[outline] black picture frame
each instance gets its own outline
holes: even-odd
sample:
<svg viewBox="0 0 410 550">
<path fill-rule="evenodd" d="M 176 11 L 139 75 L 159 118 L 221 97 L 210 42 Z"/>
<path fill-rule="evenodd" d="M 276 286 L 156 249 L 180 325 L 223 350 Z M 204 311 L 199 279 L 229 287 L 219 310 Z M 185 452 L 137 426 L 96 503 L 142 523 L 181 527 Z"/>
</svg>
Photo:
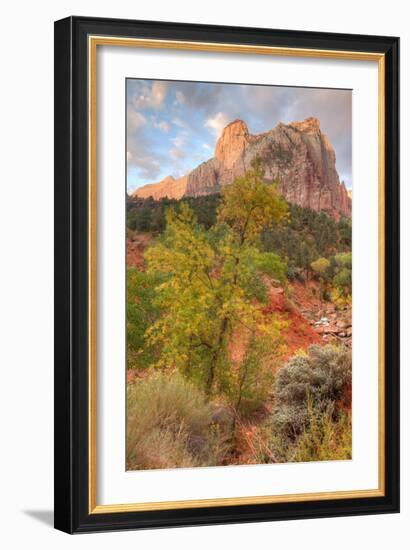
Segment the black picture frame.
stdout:
<svg viewBox="0 0 410 550">
<path fill-rule="evenodd" d="M 55 528 L 69 533 L 229 523 L 235 523 L 399 512 L 399 155 L 399 39 L 394 37 L 370 36 L 158 22 L 105 19 L 86 17 L 69 17 L 55 23 L 55 333 Z M 200 42 L 382 53 L 385 57 L 385 290 L 385 495 L 380 497 L 280 503 L 132 512 L 89 514 L 89 466 L 88 443 L 89 418 L 88 335 L 88 215 L 88 121 L 87 110 L 88 76 L 87 41 L 89 35 L 97 35 Z"/>
</svg>

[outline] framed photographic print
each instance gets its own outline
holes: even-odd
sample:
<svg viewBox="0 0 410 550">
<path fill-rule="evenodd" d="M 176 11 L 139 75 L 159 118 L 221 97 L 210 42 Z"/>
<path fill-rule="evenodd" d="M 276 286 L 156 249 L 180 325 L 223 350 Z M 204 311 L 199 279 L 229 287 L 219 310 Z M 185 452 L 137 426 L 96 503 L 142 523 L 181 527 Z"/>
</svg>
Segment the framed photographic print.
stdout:
<svg viewBox="0 0 410 550">
<path fill-rule="evenodd" d="M 55 23 L 55 527 L 68 533 L 398 512 L 399 506 L 399 38 L 72 17 Z"/>
</svg>

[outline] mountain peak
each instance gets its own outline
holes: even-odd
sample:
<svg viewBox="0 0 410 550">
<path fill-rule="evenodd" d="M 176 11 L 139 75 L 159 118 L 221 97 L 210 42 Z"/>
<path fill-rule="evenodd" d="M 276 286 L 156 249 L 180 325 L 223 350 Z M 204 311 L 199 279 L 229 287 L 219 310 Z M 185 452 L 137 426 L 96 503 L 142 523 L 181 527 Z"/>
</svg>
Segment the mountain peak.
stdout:
<svg viewBox="0 0 410 550">
<path fill-rule="evenodd" d="M 166 184 L 170 184 L 174 182 L 175 180 L 175 179 L 172 175 L 168 175 L 159 182 L 160 183 Z"/>
<path fill-rule="evenodd" d="M 320 122 L 317 118 L 313 117 L 309 117 L 302 121 L 296 121 L 289 124 L 289 126 L 290 126 L 300 131 L 307 133 L 316 133 L 320 132 Z"/>
<path fill-rule="evenodd" d="M 215 152 L 215 157 L 224 164 L 227 168 L 231 168 L 236 161 L 243 153 L 249 141 L 249 130 L 244 120 L 236 119 L 225 127 L 216 145 Z"/>
<path fill-rule="evenodd" d="M 229 128 L 231 127 L 236 130 L 242 132 L 242 131 L 248 133 L 248 128 L 246 123 L 241 119 L 236 119 L 228 123 L 223 132 L 224 132 Z"/>
</svg>

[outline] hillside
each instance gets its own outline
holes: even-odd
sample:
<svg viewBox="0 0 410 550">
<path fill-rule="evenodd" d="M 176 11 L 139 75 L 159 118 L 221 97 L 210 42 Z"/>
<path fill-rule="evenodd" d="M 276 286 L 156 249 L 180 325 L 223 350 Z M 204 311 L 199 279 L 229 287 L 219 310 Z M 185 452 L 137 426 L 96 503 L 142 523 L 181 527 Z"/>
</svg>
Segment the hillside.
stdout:
<svg viewBox="0 0 410 550">
<path fill-rule="evenodd" d="M 284 349 L 283 358 L 286 359 L 298 351 L 305 350 L 312 344 L 341 343 L 351 347 L 352 328 L 351 323 L 351 306 L 337 307 L 331 302 L 323 303 L 320 297 L 320 290 L 318 282 L 314 280 L 301 282 L 297 280 L 287 281 L 286 288 L 277 285 L 273 286 L 265 281 L 269 288 L 268 296 L 269 298 L 264 310 L 265 315 L 275 314 L 289 324 L 283 332 Z M 127 239 L 127 267 L 145 271 L 144 251 L 155 241 L 150 234 L 129 231 Z M 240 354 L 241 340 L 239 335 L 232 346 L 232 354 Z"/>
</svg>

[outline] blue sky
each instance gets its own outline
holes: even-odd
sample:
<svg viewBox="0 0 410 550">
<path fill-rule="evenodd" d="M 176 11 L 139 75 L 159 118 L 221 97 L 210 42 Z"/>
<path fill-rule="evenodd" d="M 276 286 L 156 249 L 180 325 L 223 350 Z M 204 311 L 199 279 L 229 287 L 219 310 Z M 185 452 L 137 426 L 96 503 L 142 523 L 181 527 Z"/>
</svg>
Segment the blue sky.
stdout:
<svg viewBox="0 0 410 550">
<path fill-rule="evenodd" d="M 255 134 L 270 130 L 280 122 L 287 123 L 313 116 L 320 120 L 322 130 L 328 137 L 336 152 L 336 162 L 340 179 L 345 181 L 347 187 L 352 188 L 351 165 L 351 90 L 342 90 L 227 84 L 127 79 L 127 186 L 129 193 L 142 185 L 158 181 L 169 175 L 179 177 L 187 173 L 202 162 L 212 157 L 217 139 L 225 126 L 234 119 L 241 118 L 248 126 L 250 133 Z"/>
</svg>

